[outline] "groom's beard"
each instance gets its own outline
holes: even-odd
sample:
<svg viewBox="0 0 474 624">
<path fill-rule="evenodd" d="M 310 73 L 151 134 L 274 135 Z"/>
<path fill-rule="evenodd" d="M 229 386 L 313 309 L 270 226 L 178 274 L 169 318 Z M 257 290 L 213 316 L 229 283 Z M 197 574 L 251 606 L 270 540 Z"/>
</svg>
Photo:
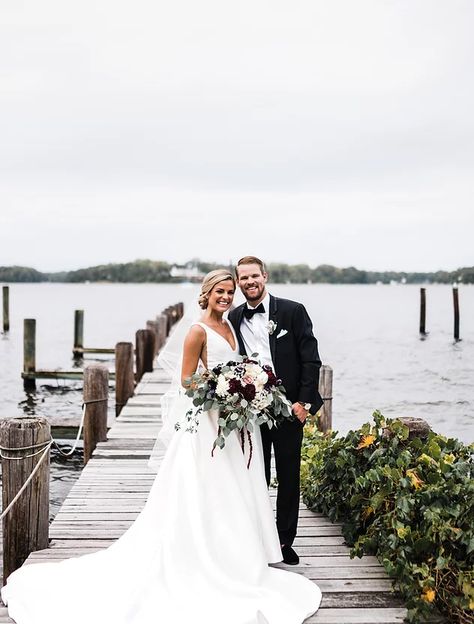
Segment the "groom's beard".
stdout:
<svg viewBox="0 0 474 624">
<path fill-rule="evenodd" d="M 255 293 L 251 294 L 247 292 L 247 288 L 244 288 L 243 293 L 245 298 L 247 302 L 251 303 L 259 301 L 261 299 L 263 299 L 265 291 L 265 287 L 264 285 L 260 287 L 259 285 L 256 285 L 256 288 Z"/>
</svg>

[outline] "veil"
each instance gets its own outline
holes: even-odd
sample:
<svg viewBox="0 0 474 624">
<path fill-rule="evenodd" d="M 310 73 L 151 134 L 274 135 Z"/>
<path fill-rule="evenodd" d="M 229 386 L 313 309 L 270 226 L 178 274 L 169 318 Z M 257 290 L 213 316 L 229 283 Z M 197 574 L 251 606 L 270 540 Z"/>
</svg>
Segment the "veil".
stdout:
<svg viewBox="0 0 474 624">
<path fill-rule="evenodd" d="M 152 470 L 157 471 L 165 449 L 168 447 L 175 432 L 175 425 L 184 415 L 189 407 L 190 400 L 186 395 L 181 383 L 181 372 L 183 352 L 183 343 L 189 328 L 201 317 L 202 312 L 197 303 L 200 287 L 193 288 L 185 304 L 185 314 L 174 327 L 164 347 L 160 352 L 157 360 L 159 367 L 168 373 L 171 378 L 171 383 L 169 389 L 161 398 L 161 408 L 162 426 L 159 432 L 149 459 L 148 466 Z"/>
</svg>

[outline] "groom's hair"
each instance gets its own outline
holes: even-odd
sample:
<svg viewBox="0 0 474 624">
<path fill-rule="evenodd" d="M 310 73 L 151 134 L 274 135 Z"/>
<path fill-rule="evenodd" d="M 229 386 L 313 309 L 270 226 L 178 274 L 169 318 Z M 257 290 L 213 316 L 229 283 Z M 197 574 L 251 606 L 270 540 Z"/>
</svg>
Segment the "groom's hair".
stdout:
<svg viewBox="0 0 474 624">
<path fill-rule="evenodd" d="M 256 264 L 260 267 L 262 274 L 266 272 L 266 269 L 264 264 L 263 261 L 258 258 L 254 256 L 245 256 L 238 261 L 235 270 L 236 275 L 237 279 L 239 277 L 238 272 L 238 267 L 241 265 L 252 264 Z"/>
</svg>

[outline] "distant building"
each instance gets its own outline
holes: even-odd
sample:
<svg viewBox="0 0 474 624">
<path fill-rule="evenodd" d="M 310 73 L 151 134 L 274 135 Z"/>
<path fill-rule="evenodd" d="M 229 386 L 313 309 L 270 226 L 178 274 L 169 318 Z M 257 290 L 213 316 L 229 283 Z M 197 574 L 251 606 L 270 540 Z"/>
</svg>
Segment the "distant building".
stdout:
<svg viewBox="0 0 474 624">
<path fill-rule="evenodd" d="M 204 275 L 198 268 L 197 266 L 185 266 L 173 265 L 170 270 L 170 275 L 173 279 L 191 281 L 200 281 Z"/>
</svg>

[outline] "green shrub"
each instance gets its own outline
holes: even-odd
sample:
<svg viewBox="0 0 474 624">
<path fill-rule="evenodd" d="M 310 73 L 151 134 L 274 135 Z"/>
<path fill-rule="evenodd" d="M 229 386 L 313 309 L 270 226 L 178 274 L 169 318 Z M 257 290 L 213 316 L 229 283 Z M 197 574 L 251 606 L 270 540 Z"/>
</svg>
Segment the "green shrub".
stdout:
<svg viewBox="0 0 474 624">
<path fill-rule="evenodd" d="M 302 498 L 309 508 L 323 512 L 332 520 L 342 520 L 344 538 L 352 546 L 351 555 L 376 554 L 406 601 L 409 621 L 420 622 L 437 608 L 450 617 L 449 622 L 474 623 L 474 567 L 474 508 L 473 447 L 431 432 L 427 439 L 409 438 L 408 428 L 399 421 L 386 419 L 378 412 L 374 412 L 374 424 L 366 423 L 358 431 L 351 431 L 344 437 L 337 437 L 337 432 L 324 436 L 311 425 L 306 427 L 303 447 L 302 470 Z"/>
</svg>

